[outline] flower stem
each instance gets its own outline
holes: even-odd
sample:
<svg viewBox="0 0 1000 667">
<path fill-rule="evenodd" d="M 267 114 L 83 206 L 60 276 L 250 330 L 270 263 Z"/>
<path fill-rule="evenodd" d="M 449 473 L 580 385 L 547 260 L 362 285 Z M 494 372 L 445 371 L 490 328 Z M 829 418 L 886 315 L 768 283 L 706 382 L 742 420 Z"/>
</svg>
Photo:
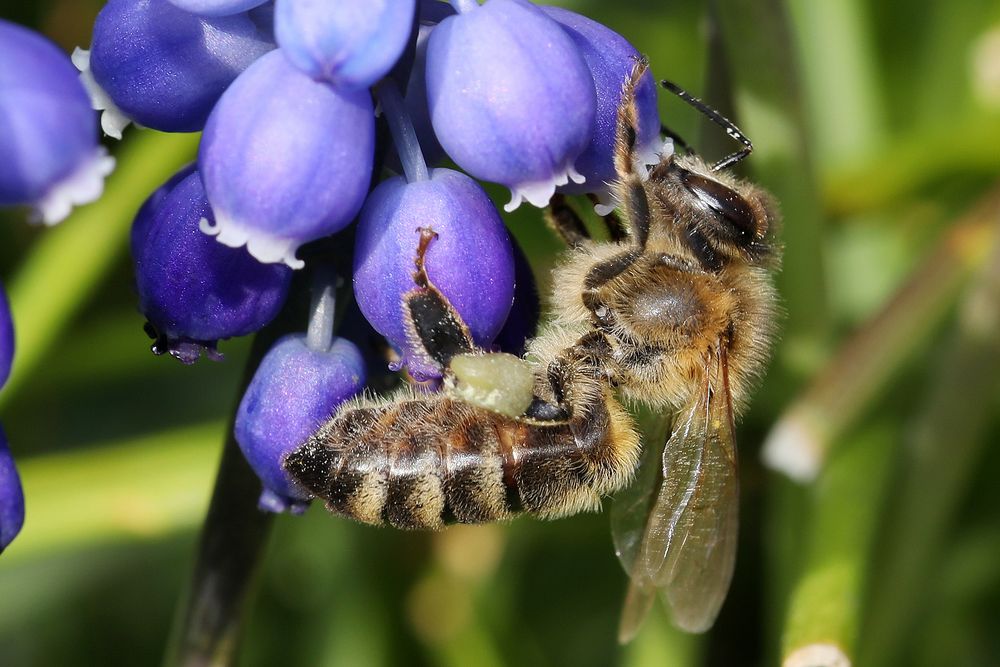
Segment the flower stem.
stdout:
<svg viewBox="0 0 1000 667">
<path fill-rule="evenodd" d="M 228 425 L 226 438 L 207 515 L 201 531 L 194 570 L 178 611 L 168 644 L 164 663 L 166 667 L 213 667 L 235 664 L 237 641 L 250 591 L 263 556 L 274 515 L 257 509 L 262 484 L 244 459 L 234 436 L 235 408 Z M 287 304 L 279 317 L 255 337 L 236 399 L 237 404 L 267 351 L 279 336 L 295 329 L 294 307 Z"/>
<path fill-rule="evenodd" d="M 424 181 L 429 178 L 428 169 L 420 148 L 419 142 L 398 87 L 391 77 L 385 77 L 373 89 L 381 106 L 382 112 L 388 124 L 396 150 L 403 168 L 407 182 Z"/>
<path fill-rule="evenodd" d="M 470 11 L 473 9 L 478 8 L 479 4 L 474 0 L 449 0 L 450 3 L 455 10 L 459 13 Z"/>
<path fill-rule="evenodd" d="M 323 352 L 329 350 L 333 340 L 336 303 L 336 295 L 337 275 L 328 267 L 316 266 L 314 270 L 310 316 L 307 332 L 307 345 L 311 350 Z"/>
</svg>

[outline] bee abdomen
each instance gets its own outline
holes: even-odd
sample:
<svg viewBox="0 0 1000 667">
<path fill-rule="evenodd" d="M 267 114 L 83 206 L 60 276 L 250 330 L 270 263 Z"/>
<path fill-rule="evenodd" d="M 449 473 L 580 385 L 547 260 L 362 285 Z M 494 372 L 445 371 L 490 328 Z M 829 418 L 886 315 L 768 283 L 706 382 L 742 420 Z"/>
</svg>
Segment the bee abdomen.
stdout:
<svg viewBox="0 0 1000 667">
<path fill-rule="evenodd" d="M 600 493 L 606 493 L 606 471 L 601 468 L 609 456 L 585 456 L 568 424 L 540 425 L 510 418 L 470 404 L 447 398 L 430 397 L 394 403 L 352 407 L 338 414 L 315 435 L 286 459 L 285 467 L 298 482 L 325 501 L 331 511 L 371 524 L 387 523 L 400 528 L 433 529 L 452 522 L 481 523 L 507 519 L 520 510 L 546 517 L 561 516 L 597 507 Z M 616 476 L 627 480 L 633 460 L 618 463 L 630 469 L 617 471 Z M 614 443 L 600 443 L 597 448 L 615 448 Z"/>
</svg>

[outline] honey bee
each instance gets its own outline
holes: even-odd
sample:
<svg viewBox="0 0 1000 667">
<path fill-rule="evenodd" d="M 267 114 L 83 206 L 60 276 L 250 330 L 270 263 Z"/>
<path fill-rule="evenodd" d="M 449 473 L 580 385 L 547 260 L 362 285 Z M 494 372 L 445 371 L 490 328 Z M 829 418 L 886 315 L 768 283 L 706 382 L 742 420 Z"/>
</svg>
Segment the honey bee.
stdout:
<svg viewBox="0 0 1000 667">
<path fill-rule="evenodd" d="M 734 567 L 737 536 L 738 484 L 734 423 L 767 359 L 774 328 L 775 294 L 771 279 L 779 257 L 772 237 L 777 214 L 767 193 L 728 174 L 725 169 L 750 153 L 752 145 L 732 123 L 671 84 L 663 83 L 743 143 L 743 149 L 710 166 L 695 154 L 665 153 L 650 171 L 636 157 L 635 87 L 648 65 L 639 60 L 624 84 L 616 131 L 614 192 L 622 218 L 609 219 L 610 241 L 592 241 L 574 210 L 558 197 L 546 217 L 570 247 L 554 271 L 551 317 L 521 358 L 477 349 L 462 318 L 428 278 L 422 260 L 434 231 L 421 229 L 413 288 L 402 301 L 412 345 L 444 370 L 444 389 L 427 395 L 409 392 L 386 399 L 360 399 L 344 405 L 308 441 L 287 456 L 283 465 L 295 480 L 335 512 L 368 523 L 431 530 L 453 522 L 478 523 L 508 519 L 521 511 L 549 519 L 600 508 L 601 499 L 636 481 L 612 512 L 616 550 L 632 580 L 618 634 L 624 642 L 633 636 L 658 591 L 678 627 L 697 633 L 713 624 L 727 592 Z M 649 463 L 636 474 L 642 448 L 635 422 L 620 400 L 642 403 L 659 413 L 674 416 L 672 431 L 662 448 L 651 442 L 642 458 Z"/>
</svg>

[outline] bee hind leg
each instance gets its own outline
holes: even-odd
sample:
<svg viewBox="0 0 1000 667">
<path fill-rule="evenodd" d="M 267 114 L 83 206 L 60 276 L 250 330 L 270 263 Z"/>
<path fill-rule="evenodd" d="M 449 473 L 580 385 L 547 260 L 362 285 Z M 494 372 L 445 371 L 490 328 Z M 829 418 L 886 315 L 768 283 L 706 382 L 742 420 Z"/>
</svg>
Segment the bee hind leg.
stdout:
<svg viewBox="0 0 1000 667">
<path fill-rule="evenodd" d="M 413 276 L 416 287 L 403 295 L 403 301 L 407 333 L 411 346 L 433 364 L 445 369 L 455 355 L 473 351 L 475 345 L 468 327 L 461 316 L 447 298 L 430 280 L 426 272 L 425 257 L 429 245 L 438 235 L 431 229 L 422 227 L 417 230 L 421 235 L 414 263 L 416 269 Z"/>
</svg>

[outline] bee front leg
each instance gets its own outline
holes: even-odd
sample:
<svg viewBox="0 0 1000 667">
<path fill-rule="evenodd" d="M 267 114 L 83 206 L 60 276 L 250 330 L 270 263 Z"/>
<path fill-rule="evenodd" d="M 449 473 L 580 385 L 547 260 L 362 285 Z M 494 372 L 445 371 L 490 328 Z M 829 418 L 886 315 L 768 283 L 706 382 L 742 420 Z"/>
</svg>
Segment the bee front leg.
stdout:
<svg viewBox="0 0 1000 667">
<path fill-rule="evenodd" d="M 644 186 L 645 174 L 641 172 L 637 165 L 638 157 L 636 153 L 637 131 L 637 123 L 636 88 L 641 78 L 648 70 L 648 62 L 643 58 L 636 63 L 624 85 L 617 115 L 614 154 L 614 162 L 618 179 L 614 185 L 615 193 L 628 224 L 628 231 L 634 245 L 641 251 L 645 248 L 650 226 L 650 210 Z"/>
</svg>

